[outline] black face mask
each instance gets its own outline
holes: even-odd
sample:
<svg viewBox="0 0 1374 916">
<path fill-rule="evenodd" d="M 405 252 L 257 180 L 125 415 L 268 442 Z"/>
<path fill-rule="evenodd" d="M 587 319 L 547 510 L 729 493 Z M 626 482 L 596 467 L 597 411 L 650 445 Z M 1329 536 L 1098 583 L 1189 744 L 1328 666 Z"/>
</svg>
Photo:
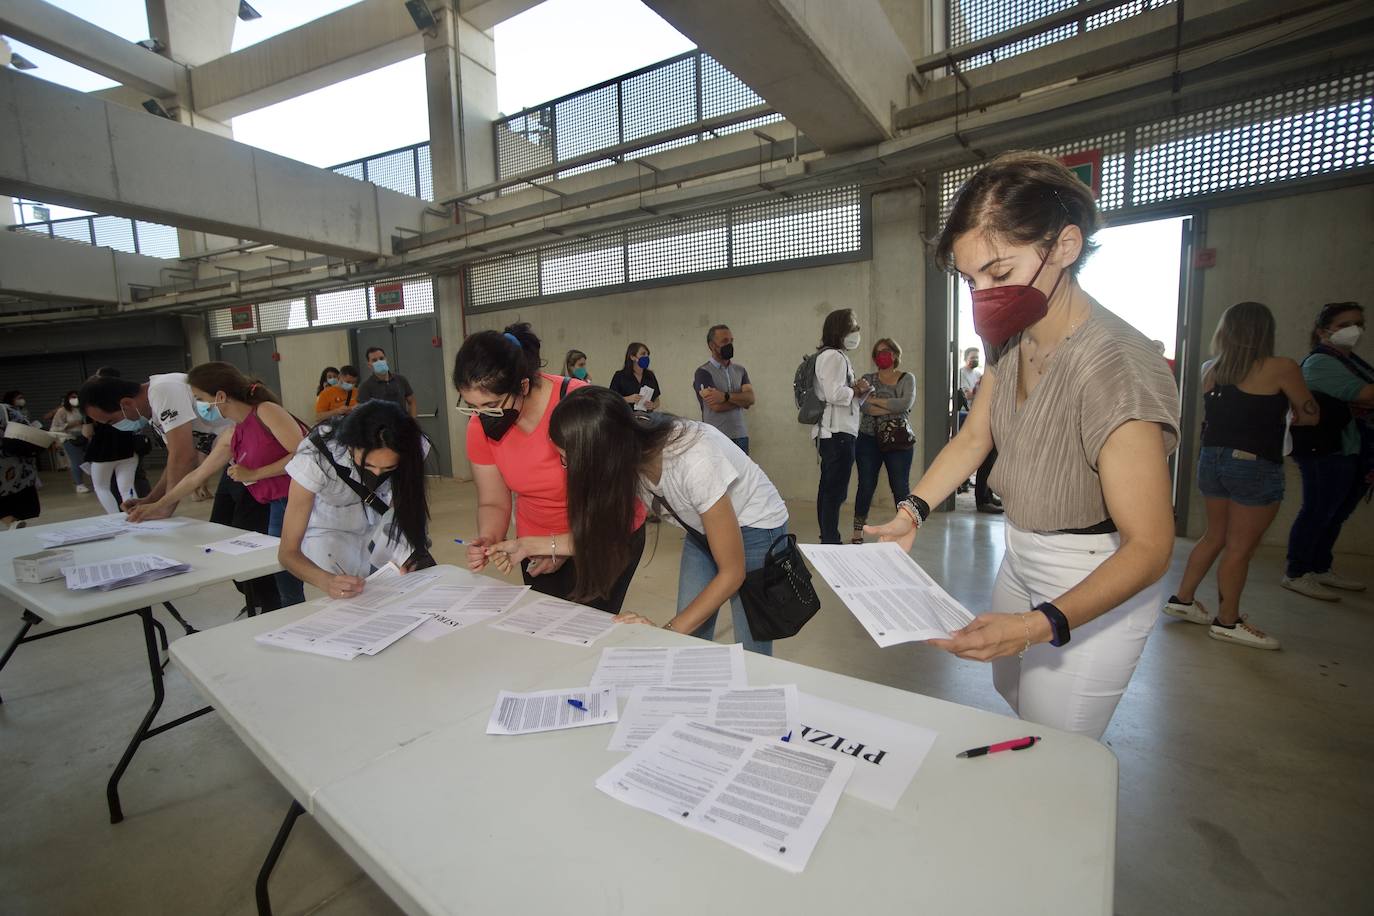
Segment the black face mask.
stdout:
<svg viewBox="0 0 1374 916">
<path fill-rule="evenodd" d="M 732 360 L 734 355 L 734 349 L 733 342 L 720 347 L 720 359 L 727 361 Z"/>
<path fill-rule="evenodd" d="M 512 408 L 504 408 L 501 417 L 493 417 L 479 414 L 479 420 L 484 433 L 489 440 L 498 441 L 519 421 L 520 410 Z"/>
<path fill-rule="evenodd" d="M 361 482 L 369 489 L 375 492 L 387 481 L 393 472 L 389 471 L 379 474 L 373 472 L 365 468 L 359 468 L 359 474 Z"/>
</svg>

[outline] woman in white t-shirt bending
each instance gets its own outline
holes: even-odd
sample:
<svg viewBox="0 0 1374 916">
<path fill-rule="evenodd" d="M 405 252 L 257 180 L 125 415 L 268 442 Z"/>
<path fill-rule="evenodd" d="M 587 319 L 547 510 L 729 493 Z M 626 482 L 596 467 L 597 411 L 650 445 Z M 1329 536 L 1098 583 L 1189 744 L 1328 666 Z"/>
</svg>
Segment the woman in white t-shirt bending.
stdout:
<svg viewBox="0 0 1374 916">
<path fill-rule="evenodd" d="M 573 597 L 599 594 L 619 575 L 628 559 L 629 542 L 609 534 L 629 528 L 638 502 L 660 501 L 665 518 L 675 517 L 706 540 L 705 548 L 690 532 L 683 544 L 676 614 L 664 628 L 712 639 L 718 610 L 729 599 L 736 639 L 749 651 L 772 655 L 772 642 L 753 640 L 738 592 L 747 571 L 761 568 L 770 545 L 787 533 L 788 512 L 778 492 L 759 467 L 718 430 L 699 422 L 677 419 L 643 422 L 620 396 L 604 388 L 588 387 L 570 393 L 552 414 L 549 435 L 568 469 L 568 513 L 572 532 L 553 539 L 521 539 L 489 548 L 517 559 L 548 552 L 577 553 L 577 591 Z M 617 616 L 620 622 L 653 623 L 637 614 Z"/>
</svg>

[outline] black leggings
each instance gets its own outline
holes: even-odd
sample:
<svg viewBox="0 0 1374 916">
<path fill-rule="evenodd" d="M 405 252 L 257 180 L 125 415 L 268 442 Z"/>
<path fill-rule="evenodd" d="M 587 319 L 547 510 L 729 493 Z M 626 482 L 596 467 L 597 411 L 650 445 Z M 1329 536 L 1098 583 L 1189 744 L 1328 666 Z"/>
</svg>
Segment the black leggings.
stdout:
<svg viewBox="0 0 1374 916">
<path fill-rule="evenodd" d="M 646 541 L 646 523 L 632 535 L 631 558 L 613 585 L 608 595 L 600 599 L 584 602 L 587 606 L 614 614 L 620 613 L 627 591 L 641 559 Z M 521 564 L 523 582 L 540 594 L 566 599 L 575 590 L 576 582 L 575 559 L 570 559 L 555 572 L 531 577 L 527 571 L 529 560 Z"/>
</svg>

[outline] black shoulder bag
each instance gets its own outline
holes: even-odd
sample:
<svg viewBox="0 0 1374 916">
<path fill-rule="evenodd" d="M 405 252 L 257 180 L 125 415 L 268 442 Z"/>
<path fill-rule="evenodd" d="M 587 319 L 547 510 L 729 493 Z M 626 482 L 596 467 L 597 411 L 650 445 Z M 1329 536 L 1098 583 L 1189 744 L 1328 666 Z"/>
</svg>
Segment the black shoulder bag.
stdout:
<svg viewBox="0 0 1374 916">
<path fill-rule="evenodd" d="M 770 641 L 794 636 L 820 609 L 820 601 L 811 582 L 812 575 L 797 544 L 796 535 L 788 534 L 776 539 L 769 549 L 762 568 L 747 573 L 739 593 L 753 639 Z M 687 525 L 661 496 L 658 501 L 667 509 L 699 547 L 710 554 L 709 544 L 704 534 Z"/>
<path fill-rule="evenodd" d="M 353 478 L 349 471 L 337 462 L 320 432 L 316 430 L 310 434 L 309 439 L 334 470 L 336 476 L 359 496 L 363 505 L 383 516 L 390 510 L 390 506 L 372 490 L 359 481 Z M 411 571 L 433 567 L 437 564 L 425 544 L 416 548 L 405 564 Z"/>
</svg>

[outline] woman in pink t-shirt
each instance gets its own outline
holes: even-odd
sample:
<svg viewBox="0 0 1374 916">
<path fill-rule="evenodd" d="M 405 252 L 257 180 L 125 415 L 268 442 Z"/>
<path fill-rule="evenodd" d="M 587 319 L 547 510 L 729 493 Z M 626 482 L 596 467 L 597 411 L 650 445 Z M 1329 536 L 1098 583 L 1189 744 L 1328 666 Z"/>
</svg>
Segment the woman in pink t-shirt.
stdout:
<svg viewBox="0 0 1374 916">
<path fill-rule="evenodd" d="M 549 555 L 535 556 L 521 564 L 524 582 L 542 594 L 565 598 L 575 591 L 577 578 L 573 560 L 557 552 L 553 537 L 568 532 L 566 470 L 549 437 L 549 418 L 566 393 L 586 385 L 578 380 L 540 373 L 540 341 L 526 322 L 508 326 L 504 333 L 484 330 L 467 337 L 455 359 L 453 381 L 462 399 L 458 410 L 469 417 L 466 435 L 467 451 L 478 493 L 477 537 L 467 543 L 469 568 L 477 572 L 486 565 L 485 547 L 507 540 L 514 494 L 517 537 L 549 538 Z M 643 551 L 645 510 L 641 503 L 635 512 L 628 564 L 607 593 L 588 605 L 618 614 Z"/>
</svg>

